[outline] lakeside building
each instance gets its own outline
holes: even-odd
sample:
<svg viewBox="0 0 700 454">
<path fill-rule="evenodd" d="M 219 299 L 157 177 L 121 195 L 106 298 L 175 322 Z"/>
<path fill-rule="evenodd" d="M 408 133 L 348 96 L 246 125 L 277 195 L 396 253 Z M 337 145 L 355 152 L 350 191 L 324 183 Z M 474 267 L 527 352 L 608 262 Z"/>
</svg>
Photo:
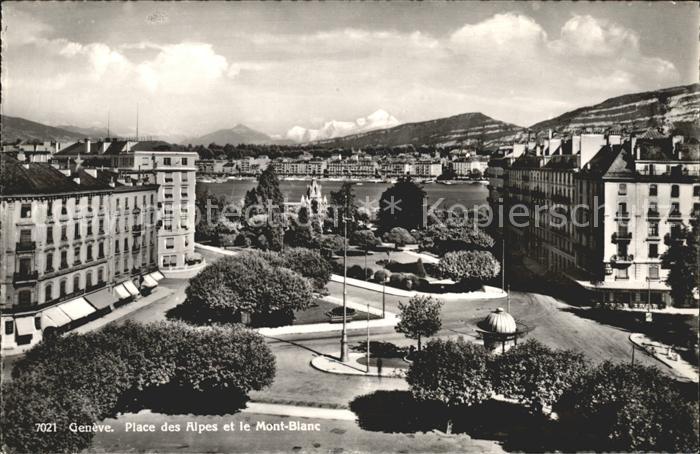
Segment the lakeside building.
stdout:
<svg viewBox="0 0 700 454">
<path fill-rule="evenodd" d="M 78 165 L 61 170 L 45 163 L 24 163 L 4 154 L 1 159 L 0 227 L 2 231 L 0 242 L 3 252 L 0 268 L 0 301 L 3 351 L 29 348 L 40 341 L 47 330 L 65 330 L 108 312 L 121 302 L 137 297 L 156 285 L 159 278 L 157 263 L 157 219 L 153 207 L 158 188 L 156 184 L 136 184 L 120 179 L 116 172 L 82 168 Z"/>
<path fill-rule="evenodd" d="M 469 177 L 475 174 L 481 175 L 485 175 L 487 169 L 489 165 L 489 156 L 470 156 L 465 158 L 458 158 L 449 162 L 450 167 L 453 170 L 457 177 Z"/>
<path fill-rule="evenodd" d="M 625 137 L 617 133 L 576 134 L 565 138 L 550 137 L 514 144 L 511 153 L 493 161 L 489 168 L 489 178 L 497 182 L 502 179 L 502 187 L 490 188 L 489 199 L 492 205 L 502 197 L 504 212 L 522 212 L 522 207 L 528 207 L 527 217 L 521 215 L 516 222 L 507 215 L 504 220 L 504 233 L 510 251 L 533 260 L 542 268 L 573 280 L 589 291 L 596 301 L 636 306 L 672 304 L 665 280 L 668 270 L 661 268 L 661 257 L 673 242 L 680 241 L 681 228 L 690 228 L 700 212 L 700 153 L 697 140 L 693 139 L 685 143 L 683 136 L 665 137 L 655 131 L 648 131 L 642 135 Z"/>
<path fill-rule="evenodd" d="M 439 161 L 427 160 L 421 160 L 415 162 L 412 167 L 409 171 L 410 174 L 418 177 L 427 178 L 436 178 L 442 174 L 442 165 Z"/>
</svg>

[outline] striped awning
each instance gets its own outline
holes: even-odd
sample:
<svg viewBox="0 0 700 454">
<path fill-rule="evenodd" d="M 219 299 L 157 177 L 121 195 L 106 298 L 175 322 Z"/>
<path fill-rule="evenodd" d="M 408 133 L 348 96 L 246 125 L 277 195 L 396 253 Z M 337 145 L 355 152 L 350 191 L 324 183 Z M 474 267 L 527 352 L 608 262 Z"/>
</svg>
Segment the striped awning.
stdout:
<svg viewBox="0 0 700 454">
<path fill-rule="evenodd" d="M 77 298 L 61 304 L 58 307 L 69 317 L 73 320 L 77 320 L 85 317 L 95 312 L 95 308 L 89 304 L 87 300 L 82 297 Z"/>
</svg>

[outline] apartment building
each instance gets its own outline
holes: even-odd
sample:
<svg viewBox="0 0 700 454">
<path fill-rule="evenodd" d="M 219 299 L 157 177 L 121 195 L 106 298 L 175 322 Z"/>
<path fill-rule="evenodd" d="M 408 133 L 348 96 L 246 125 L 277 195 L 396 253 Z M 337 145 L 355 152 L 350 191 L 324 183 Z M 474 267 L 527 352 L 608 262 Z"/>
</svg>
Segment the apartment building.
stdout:
<svg viewBox="0 0 700 454">
<path fill-rule="evenodd" d="M 412 167 L 413 167 L 411 174 L 418 177 L 425 178 L 436 178 L 442 174 L 442 165 L 439 161 L 427 160 L 419 160 L 414 163 Z"/>
<path fill-rule="evenodd" d="M 663 137 L 654 131 L 625 138 L 618 134 L 583 134 L 561 139 L 529 142 L 513 148 L 513 156 L 495 161 L 488 174 L 500 167 L 503 178 L 503 192 L 506 212 L 512 212 L 515 206 L 526 207 L 528 215 L 515 222 L 506 218 L 504 232 L 510 249 L 534 259 L 545 269 L 569 278 L 591 291 L 591 296 L 597 300 L 628 305 L 671 304 L 665 279 L 668 271 L 661 267 L 661 256 L 674 241 L 680 241 L 680 230 L 690 227 L 700 211 L 700 156 L 697 142 L 685 144 L 682 137 Z M 492 204 L 497 193 L 489 194 Z"/>
<path fill-rule="evenodd" d="M 0 263 L 0 285 L 1 331 L 3 351 L 29 348 L 41 340 L 46 330 L 66 330 L 107 312 L 121 301 L 127 301 L 148 291 L 162 276 L 157 273 L 154 250 L 156 230 L 147 205 L 154 198 L 158 187 L 154 185 L 128 185 L 118 182 L 114 173 L 76 167 L 61 171 L 45 163 L 24 163 L 7 156 L 0 156 L 2 171 L 0 175 L 0 220 L 2 256 Z"/>
<path fill-rule="evenodd" d="M 457 177 L 468 177 L 475 174 L 484 175 L 489 165 L 489 156 L 471 156 L 464 158 L 459 158 L 449 162 L 449 164 L 455 173 Z"/>
</svg>

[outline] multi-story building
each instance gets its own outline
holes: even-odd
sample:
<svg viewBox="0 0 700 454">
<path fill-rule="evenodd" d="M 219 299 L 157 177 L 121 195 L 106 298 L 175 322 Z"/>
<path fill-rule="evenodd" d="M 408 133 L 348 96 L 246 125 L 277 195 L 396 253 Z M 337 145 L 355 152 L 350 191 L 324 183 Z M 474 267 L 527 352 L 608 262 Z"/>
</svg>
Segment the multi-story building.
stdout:
<svg viewBox="0 0 700 454">
<path fill-rule="evenodd" d="M 464 158 L 460 158 L 450 161 L 450 166 L 458 177 L 468 177 L 476 174 L 480 175 L 484 175 L 489 165 L 489 156 L 471 156 Z"/>
<path fill-rule="evenodd" d="M 412 165 L 413 169 L 412 175 L 423 178 L 436 178 L 442 174 L 442 165 L 439 161 L 429 160 L 419 160 Z"/>
<path fill-rule="evenodd" d="M 619 134 L 584 134 L 562 139 L 548 139 L 515 145 L 510 159 L 496 160 L 488 170 L 501 169 L 505 213 L 521 213 L 516 220 L 511 216 L 505 216 L 505 233 L 509 249 L 526 255 L 547 270 L 569 278 L 591 291 L 590 295 L 598 301 L 635 305 L 671 303 L 665 279 L 668 271 L 661 267 L 661 256 L 674 241 L 680 241 L 681 228 L 689 227 L 700 211 L 700 157 L 697 143 L 684 144 L 682 137 L 661 137 L 655 132 L 623 139 Z M 494 202 L 495 193 L 490 193 L 490 203 Z"/>
<path fill-rule="evenodd" d="M 69 328 L 108 311 L 121 300 L 137 297 L 140 292 L 157 284 L 155 253 L 156 227 L 148 205 L 153 200 L 158 189 L 156 185 L 133 185 L 118 181 L 114 173 L 76 167 L 61 171 L 45 163 L 24 163 L 7 156 L 0 156 L 0 188 L 0 219 L 2 258 L 0 262 L 0 296 L 2 349 L 15 351 L 30 347 L 41 340 L 46 330 Z"/>
</svg>

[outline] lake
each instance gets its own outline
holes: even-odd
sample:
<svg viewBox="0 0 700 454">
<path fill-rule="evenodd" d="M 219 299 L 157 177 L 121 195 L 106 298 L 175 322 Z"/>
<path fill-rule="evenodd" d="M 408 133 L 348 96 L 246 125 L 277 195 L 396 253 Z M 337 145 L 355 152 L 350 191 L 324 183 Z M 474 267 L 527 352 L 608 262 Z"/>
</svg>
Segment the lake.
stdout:
<svg viewBox="0 0 700 454">
<path fill-rule="evenodd" d="M 484 184 L 465 182 L 448 185 L 436 183 L 428 183 L 422 185 L 427 194 L 429 204 L 433 204 L 443 197 L 442 208 L 448 207 L 454 204 L 461 204 L 471 209 L 474 205 L 487 204 L 486 199 L 488 195 L 488 187 Z M 241 202 L 246 192 L 257 185 L 257 180 L 230 180 L 220 183 L 207 183 L 197 182 L 197 186 L 205 188 L 214 196 L 226 196 L 229 201 Z M 381 195 L 392 184 L 381 182 L 359 182 L 353 187 L 358 201 L 369 197 L 369 200 L 378 200 Z M 311 180 L 280 180 L 280 189 L 290 202 L 298 202 Z M 323 195 L 330 199 L 330 192 L 338 190 L 342 185 L 343 181 L 331 180 L 319 180 Z"/>
</svg>

